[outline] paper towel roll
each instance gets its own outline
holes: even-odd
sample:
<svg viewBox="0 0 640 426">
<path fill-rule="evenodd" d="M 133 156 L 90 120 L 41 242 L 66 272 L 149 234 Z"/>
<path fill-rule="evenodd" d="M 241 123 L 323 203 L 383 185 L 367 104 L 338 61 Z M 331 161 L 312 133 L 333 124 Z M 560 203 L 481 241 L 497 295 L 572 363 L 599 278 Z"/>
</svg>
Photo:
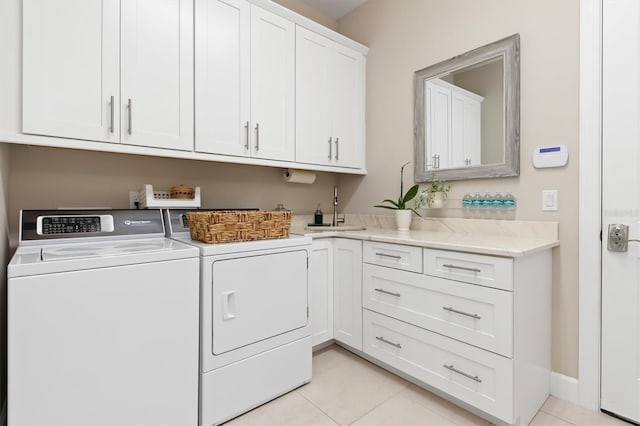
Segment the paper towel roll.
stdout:
<svg viewBox="0 0 640 426">
<path fill-rule="evenodd" d="M 316 175 L 314 172 L 302 170 L 290 169 L 285 169 L 283 173 L 283 177 L 286 182 L 295 183 L 311 184 L 316 180 Z"/>
</svg>

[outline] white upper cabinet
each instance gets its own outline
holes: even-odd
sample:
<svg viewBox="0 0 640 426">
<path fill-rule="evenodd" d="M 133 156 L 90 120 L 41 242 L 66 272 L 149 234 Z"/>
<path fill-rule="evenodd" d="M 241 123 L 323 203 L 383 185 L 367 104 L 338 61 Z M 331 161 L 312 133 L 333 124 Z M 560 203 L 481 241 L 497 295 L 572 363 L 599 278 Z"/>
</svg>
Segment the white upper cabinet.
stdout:
<svg viewBox="0 0 640 426">
<path fill-rule="evenodd" d="M 126 144 L 193 151 L 193 0 L 128 0 L 122 2 L 121 49 L 121 127 L 121 141 Z"/>
<path fill-rule="evenodd" d="M 110 142 L 119 142 L 119 114 L 114 110 L 119 104 L 119 0 L 23 0 L 23 132 L 42 135 Z"/>
<path fill-rule="evenodd" d="M 22 124 L 0 131 L 5 142 L 193 159 L 359 174 L 365 174 L 365 55 L 369 49 L 271 1 L 261 0 L 10 0 L 22 4 L 9 19 L 23 20 L 22 73 L 6 83 L 23 87 L 22 103 L 18 97 L 0 99 L 3 108 L 22 108 Z M 1 51 L 6 57 L 15 52 Z"/>
<path fill-rule="evenodd" d="M 25 0 L 23 14 L 23 132 L 43 135 L 183 150 L 193 150 L 193 15 L 192 2 L 185 0 L 132 0 L 124 2 L 113 0 Z"/>
<path fill-rule="evenodd" d="M 248 3 L 244 0 L 196 0 L 196 150 L 202 152 L 252 157 L 273 160 L 294 161 L 295 113 L 294 107 L 295 97 L 294 58 L 295 52 L 294 23 Z"/>
<path fill-rule="evenodd" d="M 251 153 L 250 136 L 250 6 L 245 0 L 196 0 L 195 29 L 195 70 L 197 90 L 195 96 L 195 117 L 196 151 L 247 157 Z"/>
<path fill-rule="evenodd" d="M 364 55 L 305 28 L 296 26 L 296 162 L 356 168 L 363 168 L 364 161 Z"/>
<path fill-rule="evenodd" d="M 252 155 L 259 158 L 290 161 L 294 161 L 295 151 L 295 109 L 295 25 L 290 21 L 253 5 L 251 9 L 251 121 L 253 137 L 252 148 Z"/>
</svg>

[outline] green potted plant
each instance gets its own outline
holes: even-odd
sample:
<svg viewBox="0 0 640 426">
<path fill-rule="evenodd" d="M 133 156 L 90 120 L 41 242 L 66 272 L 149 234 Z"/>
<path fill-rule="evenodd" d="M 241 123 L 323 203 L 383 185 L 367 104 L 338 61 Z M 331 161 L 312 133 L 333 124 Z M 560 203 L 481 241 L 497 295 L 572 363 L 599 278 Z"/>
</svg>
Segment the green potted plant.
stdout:
<svg viewBox="0 0 640 426">
<path fill-rule="evenodd" d="M 431 208 L 442 208 L 447 197 L 447 193 L 451 190 L 451 184 L 438 178 L 435 172 L 433 172 L 428 187 L 424 189 L 419 193 L 415 203 L 415 208 L 420 208 L 427 205 Z"/>
<path fill-rule="evenodd" d="M 374 207 L 389 209 L 395 211 L 397 230 L 408 230 L 411 222 L 411 214 L 412 212 L 419 216 L 421 215 L 413 208 L 407 206 L 407 203 L 414 199 L 418 193 L 419 185 L 415 184 L 404 193 L 403 186 L 403 172 L 406 165 L 411 164 L 408 162 L 401 166 L 400 193 L 397 201 L 390 199 L 386 199 L 381 203 L 388 203 L 376 205 Z"/>
</svg>

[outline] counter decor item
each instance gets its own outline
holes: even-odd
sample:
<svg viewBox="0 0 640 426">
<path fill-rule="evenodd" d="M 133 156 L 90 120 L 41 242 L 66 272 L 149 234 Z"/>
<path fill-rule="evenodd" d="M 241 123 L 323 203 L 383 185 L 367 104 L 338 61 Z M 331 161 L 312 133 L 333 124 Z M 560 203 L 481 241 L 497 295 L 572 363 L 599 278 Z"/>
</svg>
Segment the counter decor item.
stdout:
<svg viewBox="0 0 640 426">
<path fill-rule="evenodd" d="M 182 185 L 171 187 L 169 191 L 156 189 L 150 184 L 145 184 L 138 192 L 139 207 L 143 209 L 148 208 L 200 208 L 201 197 L 200 194 L 200 187 L 191 187 Z"/>
<path fill-rule="evenodd" d="M 406 165 L 411 164 L 408 162 L 401 166 L 400 193 L 398 200 L 396 201 L 389 199 L 382 200 L 382 203 L 388 203 L 388 205 L 380 204 L 373 206 L 375 207 L 395 210 L 396 226 L 399 231 L 404 231 L 409 230 L 411 219 L 411 214 L 412 212 L 419 216 L 422 216 L 413 208 L 407 207 L 407 203 L 415 198 L 419 189 L 419 185 L 415 184 L 404 193 L 403 186 L 403 172 Z"/>
<path fill-rule="evenodd" d="M 284 238 L 289 237 L 289 231 L 291 223 L 291 211 L 287 210 L 261 211 L 231 210 L 227 211 L 216 211 L 188 212 L 187 217 L 189 221 L 191 239 L 212 244 L 219 243 Z"/>
<path fill-rule="evenodd" d="M 428 205 L 431 208 L 443 208 L 447 198 L 447 194 L 451 189 L 451 185 L 444 180 L 438 178 L 434 171 L 431 176 L 428 187 L 421 191 L 417 199 L 415 208 L 420 208 Z"/>
</svg>

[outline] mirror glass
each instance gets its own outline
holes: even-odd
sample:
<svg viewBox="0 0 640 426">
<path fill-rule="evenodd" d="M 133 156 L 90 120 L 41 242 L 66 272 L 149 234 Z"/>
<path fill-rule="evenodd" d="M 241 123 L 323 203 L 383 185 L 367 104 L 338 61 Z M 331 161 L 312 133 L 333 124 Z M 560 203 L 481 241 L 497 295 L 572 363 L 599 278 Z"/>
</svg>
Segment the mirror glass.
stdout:
<svg viewBox="0 0 640 426">
<path fill-rule="evenodd" d="M 434 171 L 440 179 L 453 180 L 494 177 L 517 176 L 519 172 L 519 36 L 515 35 L 415 72 L 415 104 L 414 109 L 415 131 L 415 182 L 428 182 Z"/>
</svg>

